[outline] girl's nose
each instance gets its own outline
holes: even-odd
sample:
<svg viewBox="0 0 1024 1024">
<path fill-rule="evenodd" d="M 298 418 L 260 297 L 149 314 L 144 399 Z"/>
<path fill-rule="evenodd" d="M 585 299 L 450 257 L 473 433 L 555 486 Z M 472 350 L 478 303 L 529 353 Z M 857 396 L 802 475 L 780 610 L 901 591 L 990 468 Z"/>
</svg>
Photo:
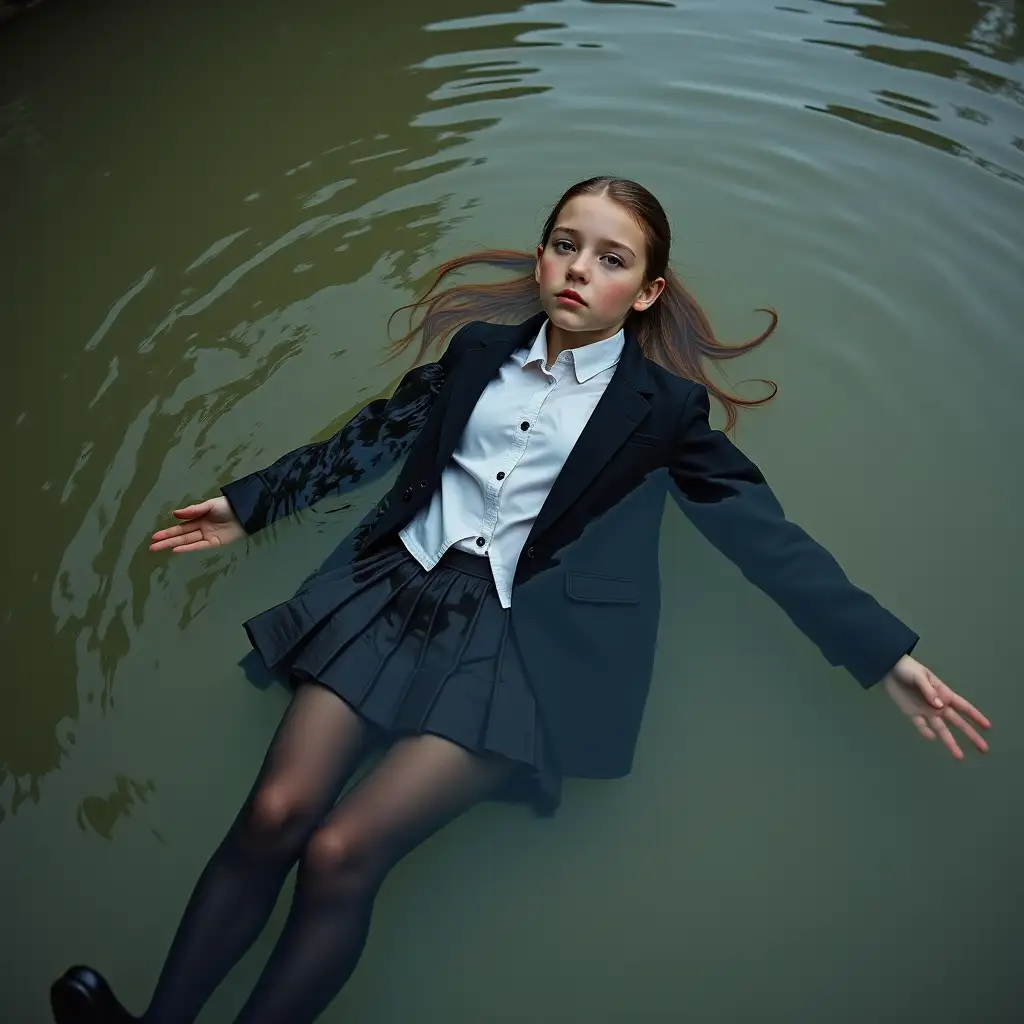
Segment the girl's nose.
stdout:
<svg viewBox="0 0 1024 1024">
<path fill-rule="evenodd" d="M 587 272 L 587 265 L 584 259 L 580 258 L 572 262 L 568 268 L 568 272 L 574 279 L 585 279 Z"/>
</svg>

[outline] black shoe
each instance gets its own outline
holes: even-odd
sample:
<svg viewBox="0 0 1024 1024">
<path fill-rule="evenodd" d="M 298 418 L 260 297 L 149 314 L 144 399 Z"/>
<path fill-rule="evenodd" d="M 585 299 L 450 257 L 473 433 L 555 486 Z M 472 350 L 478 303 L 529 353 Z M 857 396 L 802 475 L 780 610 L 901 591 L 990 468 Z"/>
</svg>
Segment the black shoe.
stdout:
<svg viewBox="0 0 1024 1024">
<path fill-rule="evenodd" d="M 51 1006 L 56 1024 L 129 1024 L 136 1021 L 119 1002 L 108 984 L 100 974 L 89 967 L 77 966 L 71 968 L 51 986 L 50 995 Z"/>
</svg>

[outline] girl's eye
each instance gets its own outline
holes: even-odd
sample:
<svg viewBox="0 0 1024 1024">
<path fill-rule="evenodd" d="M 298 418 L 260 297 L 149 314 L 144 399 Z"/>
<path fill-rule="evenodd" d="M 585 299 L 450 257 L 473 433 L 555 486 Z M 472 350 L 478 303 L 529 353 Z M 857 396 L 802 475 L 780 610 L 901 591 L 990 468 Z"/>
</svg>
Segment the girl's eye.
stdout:
<svg viewBox="0 0 1024 1024">
<path fill-rule="evenodd" d="M 574 250 L 574 246 L 572 242 L 566 239 L 558 239 L 551 243 L 552 247 L 556 252 L 564 254 Z M 615 268 L 623 267 L 625 265 L 621 258 L 614 254 L 608 253 L 600 257 L 602 260 L 609 261 L 609 265 Z"/>
</svg>

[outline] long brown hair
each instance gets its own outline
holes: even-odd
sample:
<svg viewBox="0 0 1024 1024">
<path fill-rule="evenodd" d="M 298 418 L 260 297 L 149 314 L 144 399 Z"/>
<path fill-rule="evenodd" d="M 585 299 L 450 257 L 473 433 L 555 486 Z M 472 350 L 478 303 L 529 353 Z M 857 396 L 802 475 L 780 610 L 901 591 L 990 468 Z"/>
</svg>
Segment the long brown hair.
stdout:
<svg viewBox="0 0 1024 1024">
<path fill-rule="evenodd" d="M 595 177 L 571 186 L 561 197 L 544 223 L 540 244 L 545 247 L 561 211 L 570 200 L 581 195 L 604 195 L 626 208 L 644 232 L 647 246 L 645 280 L 664 277 L 667 284 L 656 302 L 643 312 L 632 311 L 627 319 L 647 357 L 669 371 L 704 385 L 726 410 L 726 431 L 732 431 L 737 422 L 737 406 L 752 407 L 768 403 L 779 390 L 774 382 L 756 378 L 774 388 L 771 394 L 759 399 L 745 399 L 726 393 L 710 379 L 702 361 L 714 362 L 736 358 L 761 344 L 776 328 L 779 318 L 773 309 L 760 309 L 771 317 L 771 323 L 758 337 L 738 345 L 724 345 L 716 338 L 706 314 L 669 265 L 671 234 L 668 218 L 661 204 L 648 190 L 634 181 L 613 177 Z M 536 255 L 514 250 L 483 250 L 451 259 L 435 269 L 433 283 L 419 299 L 394 311 L 410 310 L 410 326 L 416 311 L 424 311 L 421 321 L 387 347 L 390 359 L 405 351 L 419 333 L 418 361 L 433 347 L 440 348 L 461 325 L 476 320 L 504 323 L 519 323 L 541 310 L 539 289 L 534 277 Z M 434 295 L 441 282 L 456 271 L 483 264 L 512 275 L 510 279 L 484 284 L 468 283 L 453 285 Z"/>
</svg>

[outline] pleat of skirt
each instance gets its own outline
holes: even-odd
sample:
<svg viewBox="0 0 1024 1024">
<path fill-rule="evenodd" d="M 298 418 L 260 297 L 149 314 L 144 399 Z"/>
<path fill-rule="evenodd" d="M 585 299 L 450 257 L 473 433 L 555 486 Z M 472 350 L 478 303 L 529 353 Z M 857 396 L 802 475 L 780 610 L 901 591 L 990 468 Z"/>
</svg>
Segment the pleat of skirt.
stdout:
<svg viewBox="0 0 1024 1024">
<path fill-rule="evenodd" d="M 336 570 L 312 576 L 294 597 L 244 622 L 251 643 L 270 669 L 284 672 L 294 684 L 312 680 L 333 690 L 376 730 L 392 737 L 429 733 L 441 736 L 477 754 L 497 754 L 522 766 L 498 799 L 529 802 L 539 814 L 552 814 L 560 802 L 561 780 L 510 626 L 509 612 L 501 607 L 487 558 L 450 549 L 436 567 L 427 572 L 398 541 L 381 552 Z"/>
</svg>

